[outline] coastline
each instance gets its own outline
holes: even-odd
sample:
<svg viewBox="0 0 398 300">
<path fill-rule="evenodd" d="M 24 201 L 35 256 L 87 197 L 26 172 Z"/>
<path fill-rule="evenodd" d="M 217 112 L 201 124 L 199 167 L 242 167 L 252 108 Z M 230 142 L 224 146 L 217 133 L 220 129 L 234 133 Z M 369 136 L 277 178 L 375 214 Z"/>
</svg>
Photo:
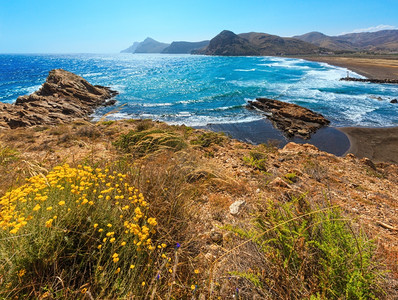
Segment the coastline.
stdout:
<svg viewBox="0 0 398 300">
<path fill-rule="evenodd" d="M 357 56 L 300 56 L 298 58 L 310 61 L 323 62 L 332 65 L 340 67 L 346 68 L 352 71 L 368 78 L 375 79 L 398 79 L 398 57 L 389 57 L 365 56 L 363 57 Z"/>
</svg>

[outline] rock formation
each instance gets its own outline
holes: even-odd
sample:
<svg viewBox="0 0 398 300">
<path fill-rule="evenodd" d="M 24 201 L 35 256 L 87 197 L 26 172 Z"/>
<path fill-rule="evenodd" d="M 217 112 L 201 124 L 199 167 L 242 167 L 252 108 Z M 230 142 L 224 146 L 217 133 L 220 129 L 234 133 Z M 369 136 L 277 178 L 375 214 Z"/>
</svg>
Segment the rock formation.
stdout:
<svg viewBox="0 0 398 300">
<path fill-rule="evenodd" d="M 308 109 L 295 104 L 288 103 L 272 99 L 264 98 L 257 98 L 256 101 L 248 101 L 250 107 L 256 108 L 267 113 L 267 117 L 272 121 L 275 127 L 281 130 L 289 137 L 297 136 L 305 139 L 309 139 L 312 133 L 313 133 L 322 127 L 327 125 L 331 122 L 326 119 L 320 114 L 314 112 Z"/>
<path fill-rule="evenodd" d="M 107 87 L 99 86 L 93 86 L 80 76 L 61 69 L 56 69 L 50 71 L 46 81 L 39 90 L 30 95 L 20 96 L 14 104 L 0 103 L 0 127 L 7 128 L 27 127 L 35 125 L 53 124 L 69 122 L 77 118 L 86 118 L 93 113 L 94 109 L 100 106 L 113 105 L 116 100 L 108 100 L 118 93 Z"/>
<path fill-rule="evenodd" d="M 398 84 L 398 80 L 394 79 L 368 79 L 358 78 L 348 77 L 344 77 L 339 80 L 341 81 L 347 81 L 362 82 L 379 83 L 396 84 Z"/>
</svg>

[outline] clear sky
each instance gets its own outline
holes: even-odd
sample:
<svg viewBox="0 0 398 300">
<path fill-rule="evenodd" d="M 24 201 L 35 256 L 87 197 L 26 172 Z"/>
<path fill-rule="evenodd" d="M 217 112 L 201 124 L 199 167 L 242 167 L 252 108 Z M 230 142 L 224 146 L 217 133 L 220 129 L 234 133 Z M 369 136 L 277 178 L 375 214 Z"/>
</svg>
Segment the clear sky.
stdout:
<svg viewBox="0 0 398 300">
<path fill-rule="evenodd" d="M 129 46 L 135 41 L 142 41 L 148 36 L 163 42 L 182 41 L 197 41 L 210 39 L 225 29 L 240 33 L 254 31 L 286 36 L 302 34 L 312 31 L 319 31 L 329 35 L 334 35 L 371 28 L 398 28 L 398 0 L 363 0 L 359 1 L 345 0 L 309 0 L 305 1 L 299 0 L 186 0 L 181 1 L 173 0 L 156 1 L 150 0 L 0 0 L 0 53 L 116 53 Z"/>
</svg>

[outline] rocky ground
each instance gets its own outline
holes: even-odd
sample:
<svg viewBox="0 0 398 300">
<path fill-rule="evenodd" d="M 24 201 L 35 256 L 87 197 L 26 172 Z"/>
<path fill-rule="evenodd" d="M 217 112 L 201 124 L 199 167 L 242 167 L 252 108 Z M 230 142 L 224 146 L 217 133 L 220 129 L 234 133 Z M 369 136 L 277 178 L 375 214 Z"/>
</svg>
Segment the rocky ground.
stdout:
<svg viewBox="0 0 398 300">
<path fill-rule="evenodd" d="M 254 146 L 224 137 L 216 143 L 210 143 L 208 147 L 196 146 L 190 142 L 204 133 L 200 130 L 194 130 L 184 127 L 171 127 L 163 123 L 130 120 L 114 122 L 91 123 L 83 120 L 68 124 L 53 126 L 36 126 L 31 128 L 1 130 L 0 143 L 18 151 L 19 155 L 18 166 L 25 173 L 44 172 L 54 166 L 66 162 L 73 164 L 83 161 L 99 162 L 108 160 L 119 155 L 113 144 L 120 135 L 139 128 L 145 122 L 145 128 L 155 128 L 174 131 L 185 138 L 189 147 L 175 154 L 183 159 L 179 167 L 192 169 L 186 180 L 205 190 L 194 202 L 191 211 L 194 216 L 185 233 L 195 241 L 195 250 L 199 255 L 196 259 L 203 269 L 210 268 L 211 262 L 222 256 L 229 242 L 229 234 L 219 228 L 228 224 L 250 224 L 253 215 L 265 199 L 283 202 L 305 194 L 307 200 L 314 204 L 323 205 L 328 202 L 341 207 L 354 226 L 362 229 L 376 242 L 379 259 L 392 272 L 387 275 L 390 296 L 396 293 L 398 288 L 398 271 L 397 267 L 398 247 L 398 205 L 396 195 L 398 195 L 398 166 L 393 164 L 375 164 L 368 159 L 359 159 L 352 155 L 339 157 L 320 151 L 312 145 L 301 145 L 290 143 L 282 149 L 262 146 Z M 2 186 L 2 192 L 11 185 L 16 185 L 15 180 L 21 177 L 21 172 L 15 173 L 18 167 L 7 171 L 2 167 Z M 263 153 L 265 161 L 261 169 L 252 165 L 245 159 L 255 152 Z M 231 261 L 248 249 L 240 249 L 231 257 L 221 259 L 219 267 L 229 265 L 232 269 L 236 265 Z M 151 164 L 151 168 L 155 170 L 164 166 Z M 287 174 L 296 174 L 291 180 L 287 178 Z M 137 160 L 145 165 L 145 157 Z"/>
</svg>

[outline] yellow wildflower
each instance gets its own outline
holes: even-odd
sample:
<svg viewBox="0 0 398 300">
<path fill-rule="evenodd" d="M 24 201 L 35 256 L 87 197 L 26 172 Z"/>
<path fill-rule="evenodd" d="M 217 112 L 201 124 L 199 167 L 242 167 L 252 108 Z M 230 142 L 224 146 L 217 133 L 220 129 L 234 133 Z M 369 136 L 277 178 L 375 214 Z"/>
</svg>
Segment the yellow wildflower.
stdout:
<svg viewBox="0 0 398 300">
<path fill-rule="evenodd" d="M 38 211 L 41 207 L 38 203 L 33 209 L 33 211 Z"/>
<path fill-rule="evenodd" d="M 59 204 L 61 206 L 65 205 L 65 201 L 59 201 L 58 205 Z"/>
<path fill-rule="evenodd" d="M 120 271 L 120 267 L 116 269 L 118 270 L 115 271 L 115 274 L 118 274 Z"/>
</svg>

